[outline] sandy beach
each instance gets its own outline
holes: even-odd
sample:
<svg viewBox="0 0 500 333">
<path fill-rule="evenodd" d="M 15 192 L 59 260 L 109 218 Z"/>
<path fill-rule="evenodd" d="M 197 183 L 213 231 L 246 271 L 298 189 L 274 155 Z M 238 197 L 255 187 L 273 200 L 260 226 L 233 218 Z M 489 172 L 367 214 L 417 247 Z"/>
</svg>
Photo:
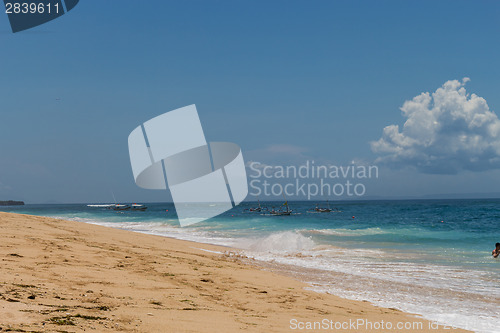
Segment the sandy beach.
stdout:
<svg viewBox="0 0 500 333">
<path fill-rule="evenodd" d="M 0 331 L 37 332 L 114 332 L 118 331 L 131 332 L 312 332 L 450 332 L 449 328 L 432 326 L 430 322 L 397 310 L 376 307 L 366 302 L 353 301 L 326 294 L 320 294 L 306 290 L 306 284 L 288 277 L 268 271 L 237 256 L 232 249 L 115 229 L 90 224 L 26 215 L 0 213 Z"/>
</svg>

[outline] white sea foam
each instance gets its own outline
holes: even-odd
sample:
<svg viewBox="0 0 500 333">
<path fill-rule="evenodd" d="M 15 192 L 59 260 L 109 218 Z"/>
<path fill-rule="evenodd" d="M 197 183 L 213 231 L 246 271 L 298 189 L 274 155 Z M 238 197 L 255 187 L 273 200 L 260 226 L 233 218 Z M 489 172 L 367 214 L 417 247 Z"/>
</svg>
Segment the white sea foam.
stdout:
<svg viewBox="0 0 500 333">
<path fill-rule="evenodd" d="M 388 308 L 396 308 L 403 311 L 420 315 L 426 319 L 440 324 L 469 330 L 481 333 L 499 333 L 500 329 L 498 325 L 500 318 L 495 308 L 494 300 L 489 304 L 483 300 L 475 300 L 467 299 L 466 304 L 456 298 L 448 297 L 442 297 L 442 295 L 433 295 L 431 290 L 423 290 L 417 287 L 410 292 L 410 288 L 405 294 L 404 290 L 399 290 L 394 284 L 388 285 L 380 285 L 376 283 L 370 284 L 362 280 L 356 283 L 356 280 L 347 280 L 347 286 L 343 284 L 341 280 L 335 280 L 336 284 L 330 283 L 313 283 L 310 289 L 314 291 L 333 294 L 346 298 L 356 300 L 366 300 L 375 305 Z M 415 289 L 420 289 L 420 293 L 414 291 Z"/>
<path fill-rule="evenodd" d="M 227 237 L 217 232 L 209 232 L 199 231 L 195 229 L 187 229 L 174 226 L 168 222 L 175 223 L 178 221 L 173 219 L 162 222 L 116 222 L 100 221 L 96 219 L 88 218 L 52 216 L 56 218 L 98 225 L 148 234 L 174 238 L 182 240 L 225 246 L 233 246 L 236 241 L 235 239 Z"/>
<path fill-rule="evenodd" d="M 306 230 L 302 230 L 303 233 L 312 234 L 332 235 L 345 236 L 357 236 L 372 235 L 388 233 L 380 228 L 367 228 L 365 229 L 324 229 Z"/>
<path fill-rule="evenodd" d="M 312 239 L 297 232 L 289 231 L 272 234 L 266 237 L 254 239 L 242 239 L 235 244 L 236 247 L 252 251 L 258 252 L 281 253 L 291 253 L 299 251 L 309 250 L 313 249 L 316 245 Z"/>
<path fill-rule="evenodd" d="M 489 284 L 487 273 L 453 267 L 409 262 L 396 262 L 386 260 L 387 254 L 380 250 L 355 250 L 321 246 L 304 249 L 296 255 L 290 255 L 290 251 L 283 253 L 276 251 L 259 251 L 254 248 L 246 251 L 246 255 L 262 261 L 277 264 L 283 264 L 288 267 L 295 266 L 301 273 L 302 278 L 312 284 L 312 289 L 319 292 L 326 292 L 356 300 L 367 300 L 379 306 L 397 308 L 403 311 L 419 314 L 428 319 L 440 323 L 484 333 L 500 332 L 495 324 L 500 322 L 500 317 L 496 310 L 499 303 L 499 286 Z"/>
</svg>

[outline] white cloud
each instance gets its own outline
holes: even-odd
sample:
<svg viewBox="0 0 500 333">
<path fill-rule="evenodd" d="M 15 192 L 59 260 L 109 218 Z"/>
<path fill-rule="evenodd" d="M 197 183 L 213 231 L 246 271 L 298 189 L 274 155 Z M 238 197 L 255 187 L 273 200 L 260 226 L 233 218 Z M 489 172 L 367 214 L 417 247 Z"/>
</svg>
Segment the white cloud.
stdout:
<svg viewBox="0 0 500 333">
<path fill-rule="evenodd" d="M 375 162 L 386 163 L 392 167 L 414 166 L 420 171 L 428 173 L 454 174 L 461 170 L 470 170 L 475 171 L 500 168 L 500 121 L 495 113 L 491 111 L 485 99 L 474 94 L 467 94 L 465 87 L 470 78 L 464 78 L 461 82 L 457 80 L 450 80 L 445 83 L 433 93 L 425 92 L 404 103 L 401 108 L 402 114 L 407 119 L 400 131 L 399 125 L 390 125 L 384 128 L 382 136 L 378 141 L 370 142 L 372 151 L 381 155 Z"/>
</svg>

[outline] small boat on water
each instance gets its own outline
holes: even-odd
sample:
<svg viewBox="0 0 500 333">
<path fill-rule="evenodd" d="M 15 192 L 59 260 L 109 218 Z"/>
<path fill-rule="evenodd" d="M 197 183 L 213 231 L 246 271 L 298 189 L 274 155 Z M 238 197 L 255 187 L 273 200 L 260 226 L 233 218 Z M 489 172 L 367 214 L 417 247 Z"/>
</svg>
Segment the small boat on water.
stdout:
<svg viewBox="0 0 500 333">
<path fill-rule="evenodd" d="M 290 210 L 285 211 L 277 210 L 273 210 L 269 212 L 270 215 L 277 216 L 287 216 L 291 215 L 292 211 Z"/>
<path fill-rule="evenodd" d="M 286 210 L 280 210 L 282 209 L 275 210 L 274 208 L 265 215 L 280 216 L 288 216 L 292 215 L 292 211 L 289 207 L 288 202 L 283 194 L 285 201 L 283 205 L 286 207 Z"/>
<path fill-rule="evenodd" d="M 334 210 L 330 208 L 329 202 L 327 199 L 327 208 L 323 207 L 320 207 L 319 204 L 316 204 L 316 207 L 312 210 L 311 210 L 307 212 L 316 213 L 325 213 L 336 212 L 340 212 L 336 207 L 335 210 Z"/>
<path fill-rule="evenodd" d="M 88 205 L 87 206 L 87 207 L 98 208 L 105 208 L 110 209 L 114 206 L 116 205 L 114 204 L 90 204 Z"/>
<path fill-rule="evenodd" d="M 111 209 L 119 211 L 125 210 L 129 210 L 131 207 L 131 206 L 124 204 L 116 204 L 113 206 L 111 206 Z"/>
<path fill-rule="evenodd" d="M 323 213 L 327 213 L 332 212 L 332 209 L 331 209 L 328 201 L 327 199 L 327 204 L 328 208 L 320 207 L 318 206 L 320 205 L 316 205 L 315 210 L 317 212 Z"/>
<path fill-rule="evenodd" d="M 258 207 L 255 207 L 247 209 L 245 210 L 252 212 L 260 212 L 264 210 L 267 210 L 267 207 L 261 207 L 260 200 L 258 200 Z"/>
<path fill-rule="evenodd" d="M 111 209 L 117 211 L 124 211 L 128 210 L 137 211 L 145 211 L 147 208 L 147 206 L 140 204 L 135 203 L 131 205 L 127 204 L 118 204 L 116 200 L 116 198 L 112 190 L 111 193 L 113 197 L 115 203 L 113 204 L 91 204 L 87 205 L 87 207 Z"/>
<path fill-rule="evenodd" d="M 87 205 L 88 207 L 99 208 L 104 208 L 117 211 L 124 211 L 128 210 L 137 211 L 145 211 L 147 208 L 147 206 L 140 204 L 131 204 L 133 205 L 125 204 L 95 204 L 91 205 Z"/>
<path fill-rule="evenodd" d="M 147 206 L 139 204 L 132 204 L 131 206 L 131 210 L 136 211 L 146 211 L 147 207 Z"/>
</svg>

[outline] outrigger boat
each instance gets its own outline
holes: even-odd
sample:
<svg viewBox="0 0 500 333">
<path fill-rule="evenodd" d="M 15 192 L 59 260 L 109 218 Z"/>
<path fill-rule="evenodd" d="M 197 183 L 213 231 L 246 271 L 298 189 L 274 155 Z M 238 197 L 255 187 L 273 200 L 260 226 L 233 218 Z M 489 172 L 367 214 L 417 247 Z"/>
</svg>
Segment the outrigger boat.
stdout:
<svg viewBox="0 0 500 333">
<path fill-rule="evenodd" d="M 88 204 L 87 207 L 98 208 L 105 208 L 110 209 L 114 206 L 116 205 L 114 204 Z"/>
<path fill-rule="evenodd" d="M 131 210 L 136 211 L 145 211 L 147 208 L 148 207 L 140 204 L 132 204 L 131 206 Z"/>
<path fill-rule="evenodd" d="M 116 200 L 116 198 L 113 191 L 111 191 L 111 193 L 113 197 L 115 204 L 113 205 L 109 205 L 108 209 L 111 209 L 116 211 L 120 211 L 129 210 L 131 207 L 129 205 L 125 204 L 118 204 Z"/>
<path fill-rule="evenodd" d="M 269 212 L 270 215 L 279 216 L 287 216 L 291 215 L 292 211 L 286 210 L 288 211 L 275 210 L 273 210 Z"/>
<path fill-rule="evenodd" d="M 115 204 L 115 205 L 111 207 L 114 210 L 120 211 L 123 210 L 128 210 L 132 207 L 131 206 L 123 204 Z"/>
<path fill-rule="evenodd" d="M 316 206 L 315 209 L 316 212 L 324 213 L 327 213 L 332 212 L 332 208 L 331 210 L 328 200 L 327 199 L 327 204 L 328 208 L 325 208 L 319 207 L 318 203 Z"/>
<path fill-rule="evenodd" d="M 260 202 L 260 200 L 258 200 L 258 207 L 255 207 L 247 209 L 248 211 L 253 212 L 260 212 L 264 210 L 264 209 L 267 210 L 266 206 L 265 208 L 261 207 Z"/>
<path fill-rule="evenodd" d="M 273 208 L 269 213 L 270 215 L 279 216 L 289 216 L 292 214 L 292 210 L 290 210 L 288 203 L 285 196 L 284 197 L 284 192 L 283 194 L 285 201 L 286 202 L 282 205 L 286 206 L 286 211 L 280 210 L 276 210 Z"/>
<path fill-rule="evenodd" d="M 130 205 L 126 204 L 118 204 L 116 200 L 116 198 L 113 192 L 114 191 L 111 191 L 115 204 L 113 205 L 102 205 L 102 207 L 106 207 L 113 210 L 118 211 L 132 210 L 133 211 L 144 211 L 148 208 L 147 207 L 143 205 L 134 203 L 135 204 Z M 98 205 L 93 205 L 96 206 Z"/>
<path fill-rule="evenodd" d="M 338 212 L 342 212 L 337 209 L 338 208 L 332 209 L 330 207 L 328 199 L 327 202 L 327 208 L 321 207 L 319 207 L 319 204 L 316 204 L 316 206 L 313 211 L 311 210 L 307 212 L 316 213 L 323 213 Z"/>
</svg>

